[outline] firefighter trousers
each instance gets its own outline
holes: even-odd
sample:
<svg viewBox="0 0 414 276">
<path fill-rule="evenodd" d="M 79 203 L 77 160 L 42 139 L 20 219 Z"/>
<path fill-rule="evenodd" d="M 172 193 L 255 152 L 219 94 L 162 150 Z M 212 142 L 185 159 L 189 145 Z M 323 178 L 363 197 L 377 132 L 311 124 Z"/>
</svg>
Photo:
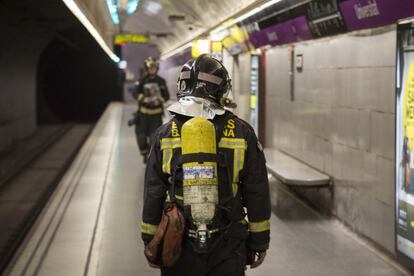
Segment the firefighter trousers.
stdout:
<svg viewBox="0 0 414 276">
<path fill-rule="evenodd" d="M 244 269 L 246 261 L 246 242 L 247 241 L 231 237 L 224 237 L 210 254 L 202 254 L 195 252 L 193 247 L 192 242 L 189 238 L 184 238 L 183 243 L 183 247 L 181 255 L 175 266 L 171 268 L 165 268 L 161 269 L 161 276 L 230 276 L 245 276 Z"/>
<path fill-rule="evenodd" d="M 158 127 L 162 126 L 162 114 L 150 115 L 138 113 L 135 127 L 135 131 L 138 145 L 140 151 L 142 155 L 148 154 L 153 138 L 153 136 Z"/>
</svg>

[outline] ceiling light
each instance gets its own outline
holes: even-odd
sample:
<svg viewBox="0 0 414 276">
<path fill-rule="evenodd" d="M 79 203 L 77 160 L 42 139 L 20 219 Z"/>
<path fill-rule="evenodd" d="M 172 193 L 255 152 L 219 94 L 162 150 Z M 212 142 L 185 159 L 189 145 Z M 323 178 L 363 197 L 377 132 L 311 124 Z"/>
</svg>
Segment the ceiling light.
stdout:
<svg viewBox="0 0 414 276">
<path fill-rule="evenodd" d="M 227 22 L 217 28 L 210 33 L 210 35 L 223 30 L 239 22 L 244 20 L 253 15 L 271 6 L 276 3 L 282 1 L 280 0 L 274 0 L 267 2 L 264 4 L 258 7 L 257 7 L 250 11 L 240 16 L 233 20 Z"/>
<path fill-rule="evenodd" d="M 162 5 L 160 3 L 152 1 L 148 2 L 145 2 L 145 6 L 143 8 L 145 13 L 149 15 L 154 15 L 158 14 L 161 10 L 162 9 Z"/>
<path fill-rule="evenodd" d="M 118 56 L 116 56 L 108 46 L 97 30 L 80 9 L 74 1 L 75 0 L 62 0 L 69 9 L 79 20 L 89 32 L 95 39 L 101 47 L 108 55 L 110 58 L 116 62 L 119 62 L 120 60 Z"/>
<path fill-rule="evenodd" d="M 128 15 L 129 15 L 136 11 L 137 8 L 139 4 L 140 0 L 122 0 L 127 3 L 125 4 L 124 5 L 123 10 L 125 10 Z"/>
<path fill-rule="evenodd" d="M 107 0 L 107 4 L 112 20 L 115 25 L 118 25 L 120 22 L 118 11 L 118 4 L 116 0 Z"/>
<path fill-rule="evenodd" d="M 210 32 L 210 37 L 219 36 L 220 36 L 220 32 L 237 23 L 273 5 L 283 0 L 271 0 L 259 6 L 248 12 L 247 12 L 240 16 L 234 19 L 230 20 L 228 20 L 221 25 Z M 192 45 L 191 44 L 191 42 L 188 43 L 180 47 L 175 50 L 170 50 L 166 52 L 167 53 L 161 55 L 162 59 L 164 56 L 169 57 L 174 55 L 170 53 L 178 53 L 177 49 L 184 49 L 183 47 L 187 45 L 189 48 L 188 44 Z"/>
</svg>

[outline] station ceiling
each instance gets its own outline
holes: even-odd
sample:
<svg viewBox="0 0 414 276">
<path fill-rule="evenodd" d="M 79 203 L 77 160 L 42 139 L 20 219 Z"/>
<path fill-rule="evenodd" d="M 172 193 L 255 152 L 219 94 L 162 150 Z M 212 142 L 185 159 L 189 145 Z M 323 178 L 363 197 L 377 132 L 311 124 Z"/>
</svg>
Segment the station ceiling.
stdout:
<svg viewBox="0 0 414 276">
<path fill-rule="evenodd" d="M 156 46 L 161 53 L 168 52 L 191 40 L 227 19 L 231 16 L 250 7 L 268 1 L 266 0 L 156 0 L 140 0 L 137 10 L 132 14 L 128 16 L 120 15 L 120 24 L 116 25 L 112 23 L 107 5 L 107 1 L 101 0 L 74 0 L 91 22 L 96 28 L 110 47 L 112 44 L 114 35 L 123 33 L 134 34 L 146 34 L 149 38 L 149 44 Z"/>
</svg>

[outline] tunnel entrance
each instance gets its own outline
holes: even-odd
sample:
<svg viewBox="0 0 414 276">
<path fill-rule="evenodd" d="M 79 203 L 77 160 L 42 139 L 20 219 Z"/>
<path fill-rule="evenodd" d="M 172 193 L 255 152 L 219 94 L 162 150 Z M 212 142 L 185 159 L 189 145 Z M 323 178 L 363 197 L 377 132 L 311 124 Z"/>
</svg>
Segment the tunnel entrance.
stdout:
<svg viewBox="0 0 414 276">
<path fill-rule="evenodd" d="M 117 101 L 122 99 L 122 84 L 118 76 L 119 70 L 116 63 L 108 57 L 91 35 L 80 25 L 58 33 L 41 54 L 38 65 L 37 76 L 37 124 L 44 124 L 57 123 L 66 121 L 87 122 L 93 122 L 98 119 L 110 101 Z"/>
</svg>

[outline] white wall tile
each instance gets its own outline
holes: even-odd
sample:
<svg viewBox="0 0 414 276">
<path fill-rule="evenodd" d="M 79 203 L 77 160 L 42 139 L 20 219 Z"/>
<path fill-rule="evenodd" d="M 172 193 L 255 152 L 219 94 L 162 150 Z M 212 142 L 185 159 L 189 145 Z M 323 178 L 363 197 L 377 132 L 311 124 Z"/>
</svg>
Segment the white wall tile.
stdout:
<svg viewBox="0 0 414 276">
<path fill-rule="evenodd" d="M 374 194 L 376 199 L 391 207 L 393 206 L 394 202 L 394 163 L 391 159 L 386 159 L 380 156 L 378 156 L 376 160 L 377 164 L 377 184 L 374 188 Z"/>
<path fill-rule="evenodd" d="M 382 213 L 383 215 L 382 222 L 383 220 L 383 235 L 381 245 L 383 245 L 389 252 L 394 253 L 395 253 L 395 225 L 394 220 L 395 222 L 395 217 L 394 206 L 383 205 Z"/>
<path fill-rule="evenodd" d="M 384 156 L 390 159 L 394 159 L 394 155 L 395 131 L 395 115 L 386 113 L 372 112 L 371 133 L 371 148 L 373 152 L 381 156 Z"/>
<path fill-rule="evenodd" d="M 303 54 L 304 68 L 302 72 L 295 72 L 295 101 L 290 101 L 289 67 L 287 47 L 276 47 L 266 52 L 267 65 L 271 72 L 267 72 L 267 95 L 266 99 L 267 111 L 266 136 L 269 146 L 278 147 L 332 176 L 335 181 L 335 193 L 334 212 L 339 217 L 393 253 L 393 215 L 391 211 L 393 207 L 394 122 L 395 68 L 395 29 L 384 28 L 370 35 L 366 31 L 317 40 L 295 45 L 295 54 Z"/>
<path fill-rule="evenodd" d="M 395 113 L 395 98 L 396 93 L 395 82 L 395 67 L 384 67 L 382 68 L 378 68 L 376 73 L 377 73 L 375 82 L 377 86 L 375 98 L 376 98 L 376 110 L 387 113 Z"/>
</svg>

